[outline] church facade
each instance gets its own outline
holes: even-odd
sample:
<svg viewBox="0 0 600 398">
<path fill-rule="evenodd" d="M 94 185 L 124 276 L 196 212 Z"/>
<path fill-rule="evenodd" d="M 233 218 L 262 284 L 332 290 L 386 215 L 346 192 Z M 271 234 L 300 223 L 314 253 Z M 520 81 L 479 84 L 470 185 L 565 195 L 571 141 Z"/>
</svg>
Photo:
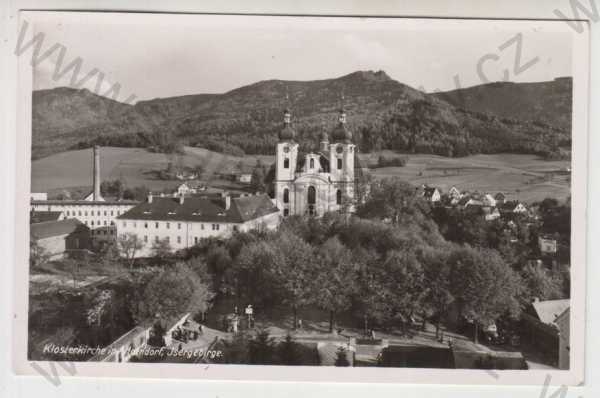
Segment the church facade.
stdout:
<svg viewBox="0 0 600 398">
<path fill-rule="evenodd" d="M 324 131 L 320 137 L 319 151 L 302 154 L 299 150 L 299 145 L 296 141 L 296 133 L 291 124 L 291 113 L 287 109 L 284 114 L 284 126 L 279 135 L 279 141 L 276 148 L 275 187 L 275 201 L 283 216 L 294 215 L 300 215 L 321 216 L 328 211 L 352 211 L 355 193 L 355 164 L 356 148 L 352 141 L 352 135 L 346 124 L 346 112 L 341 108 L 338 118 L 338 124 L 330 134 Z"/>
</svg>

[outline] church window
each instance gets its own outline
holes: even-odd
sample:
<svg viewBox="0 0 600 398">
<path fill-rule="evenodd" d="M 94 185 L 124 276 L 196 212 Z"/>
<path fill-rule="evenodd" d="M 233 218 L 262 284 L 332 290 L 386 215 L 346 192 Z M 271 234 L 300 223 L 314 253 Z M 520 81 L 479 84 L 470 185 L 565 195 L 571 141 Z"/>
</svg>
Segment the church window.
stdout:
<svg viewBox="0 0 600 398">
<path fill-rule="evenodd" d="M 338 169 L 342 169 L 342 159 L 338 158 L 337 161 L 337 167 Z"/>
<path fill-rule="evenodd" d="M 289 158 L 285 158 L 284 161 L 284 168 L 288 169 L 289 167 Z"/>
<path fill-rule="evenodd" d="M 285 203 L 289 203 L 289 189 L 287 188 L 285 188 L 283 192 L 283 202 Z"/>
<path fill-rule="evenodd" d="M 157 222 L 155 224 L 155 226 L 158 230 L 159 226 L 159 223 Z"/>
<path fill-rule="evenodd" d="M 342 203 L 342 192 L 341 190 L 337 190 L 336 195 L 336 203 L 339 205 L 343 204 Z"/>
<path fill-rule="evenodd" d="M 314 167 L 314 158 L 311 158 L 310 161 L 310 169 L 313 169 Z"/>
<path fill-rule="evenodd" d="M 307 196 L 308 204 L 313 204 L 313 206 L 316 202 L 316 190 L 314 186 L 310 186 L 308 189 L 308 194 Z"/>
<path fill-rule="evenodd" d="M 166 229 L 170 229 L 170 224 L 168 221 L 166 224 Z"/>
</svg>

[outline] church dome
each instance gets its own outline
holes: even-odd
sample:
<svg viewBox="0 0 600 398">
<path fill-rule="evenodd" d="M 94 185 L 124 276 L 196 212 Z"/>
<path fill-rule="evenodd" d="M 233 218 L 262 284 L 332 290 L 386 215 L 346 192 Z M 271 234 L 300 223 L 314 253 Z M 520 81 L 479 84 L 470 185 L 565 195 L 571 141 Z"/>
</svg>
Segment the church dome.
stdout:
<svg viewBox="0 0 600 398">
<path fill-rule="evenodd" d="M 341 142 L 350 143 L 352 140 L 352 135 L 351 131 L 347 128 L 346 123 L 346 114 L 344 109 L 342 108 L 339 112 L 338 124 L 332 133 L 332 138 L 334 142 Z"/>
<path fill-rule="evenodd" d="M 279 140 L 282 141 L 291 141 L 295 139 L 296 134 L 295 130 L 291 127 L 291 113 L 289 109 L 284 110 L 284 125 L 283 129 L 279 132 Z"/>
<path fill-rule="evenodd" d="M 352 135 L 351 131 L 347 128 L 345 124 L 339 123 L 337 127 L 333 130 L 332 137 L 334 142 L 344 142 L 348 143 L 352 141 Z"/>
<path fill-rule="evenodd" d="M 290 141 L 295 139 L 295 134 L 296 136 L 295 130 L 289 125 L 285 125 L 283 129 L 279 132 L 279 140 L 282 141 Z"/>
</svg>

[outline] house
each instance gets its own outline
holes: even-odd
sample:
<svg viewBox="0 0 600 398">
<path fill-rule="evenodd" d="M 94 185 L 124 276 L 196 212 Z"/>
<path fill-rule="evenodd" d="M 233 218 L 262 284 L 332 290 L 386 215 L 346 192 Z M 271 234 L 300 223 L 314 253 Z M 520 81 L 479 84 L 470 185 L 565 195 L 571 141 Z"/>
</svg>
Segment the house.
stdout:
<svg viewBox="0 0 600 398">
<path fill-rule="evenodd" d="M 492 207 L 486 206 L 488 207 L 483 207 L 483 211 L 484 215 L 486 221 L 491 221 L 496 219 L 500 217 L 501 216 L 500 212 L 497 207 Z"/>
<path fill-rule="evenodd" d="M 129 362 L 132 357 L 137 354 L 138 350 L 142 349 L 146 344 L 149 337 L 149 329 L 145 329 L 140 326 L 136 326 L 109 345 L 98 350 L 98 353 L 88 360 L 91 362 Z"/>
<path fill-rule="evenodd" d="M 495 198 L 490 194 L 484 194 L 482 200 L 482 201 L 484 204 L 484 206 L 495 207 L 497 204 L 497 202 Z"/>
<path fill-rule="evenodd" d="M 496 205 L 500 205 L 504 204 L 506 200 L 506 197 L 501 191 L 494 196 L 495 202 L 496 200 Z"/>
<path fill-rule="evenodd" d="M 541 301 L 536 298 L 532 303 L 525 308 L 521 315 L 521 337 L 536 347 L 547 356 L 547 360 L 553 363 L 557 366 L 559 361 L 559 328 L 556 321 L 570 306 L 570 299 L 550 300 Z"/>
<path fill-rule="evenodd" d="M 528 211 L 524 204 L 521 203 L 517 201 L 508 201 L 499 206 L 500 213 L 505 214 L 518 214 L 523 215 L 528 213 Z"/>
<path fill-rule="evenodd" d="M 422 193 L 422 197 L 426 200 L 432 203 L 440 202 L 441 198 L 441 193 L 438 189 L 434 187 L 424 186 L 423 189 Z"/>
<path fill-rule="evenodd" d="M 453 186 L 449 189 L 448 194 L 448 196 L 452 199 L 460 199 L 462 195 L 460 191 L 454 186 Z"/>
<path fill-rule="evenodd" d="M 538 236 L 538 245 L 541 253 L 546 254 L 553 254 L 557 253 L 557 240 L 551 237 L 542 236 Z"/>
<path fill-rule="evenodd" d="M 48 254 L 50 260 L 59 259 L 70 253 L 89 249 L 91 245 L 90 233 L 90 229 L 78 220 L 74 219 L 66 219 L 58 221 L 48 221 L 30 224 L 30 241 L 34 242 Z"/>
<path fill-rule="evenodd" d="M 30 224 L 32 224 L 50 221 L 59 221 L 64 219 L 64 213 L 59 211 L 35 211 L 31 210 L 30 213 Z"/>
<path fill-rule="evenodd" d="M 472 206 L 475 207 L 480 207 L 484 206 L 484 205 L 483 201 L 476 199 L 477 198 L 465 196 L 459 200 L 458 205 L 466 209 L 467 208 Z"/>
<path fill-rule="evenodd" d="M 250 173 L 240 173 L 239 175 L 238 173 L 236 178 L 238 182 L 245 183 L 250 183 L 252 178 L 252 174 Z"/>
<path fill-rule="evenodd" d="M 30 200 L 47 200 L 48 198 L 48 197 L 47 193 L 36 193 L 32 192 L 31 194 L 30 192 Z"/>
<path fill-rule="evenodd" d="M 570 366 L 570 307 L 565 310 L 555 319 L 554 323 L 557 325 L 559 333 L 559 342 L 558 365 L 559 369 L 568 370 Z"/>
<path fill-rule="evenodd" d="M 210 237 L 228 237 L 236 231 L 246 231 L 259 228 L 274 229 L 279 225 L 280 218 L 279 211 L 266 194 L 233 196 L 227 193 L 212 195 L 168 197 L 155 197 L 149 195 L 147 201 L 136 206 L 118 217 L 117 228 L 119 238 L 127 233 L 135 236 L 141 244 L 141 248 L 134 253 L 135 257 L 148 257 L 153 255 L 152 245 L 165 239 L 173 251 L 189 248 L 199 243 L 200 239 Z"/>
</svg>

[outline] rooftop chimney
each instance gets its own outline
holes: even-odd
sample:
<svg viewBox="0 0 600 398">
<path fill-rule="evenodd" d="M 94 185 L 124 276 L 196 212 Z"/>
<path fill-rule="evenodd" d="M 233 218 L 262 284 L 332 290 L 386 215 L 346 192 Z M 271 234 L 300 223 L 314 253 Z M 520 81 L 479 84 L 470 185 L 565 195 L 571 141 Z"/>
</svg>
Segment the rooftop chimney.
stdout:
<svg viewBox="0 0 600 398">
<path fill-rule="evenodd" d="M 231 203 L 231 198 L 230 194 L 226 191 L 222 191 L 220 194 L 224 201 L 224 204 L 225 210 L 229 210 Z"/>
<path fill-rule="evenodd" d="M 149 193 L 147 197 L 147 201 L 148 203 L 152 203 L 153 199 L 153 197 L 152 193 Z"/>
<path fill-rule="evenodd" d="M 102 200 L 100 192 L 100 168 L 99 147 L 94 145 L 93 150 L 93 200 L 96 201 Z"/>
<path fill-rule="evenodd" d="M 179 203 L 181 206 L 184 202 L 184 196 L 183 194 L 179 196 Z"/>
</svg>

